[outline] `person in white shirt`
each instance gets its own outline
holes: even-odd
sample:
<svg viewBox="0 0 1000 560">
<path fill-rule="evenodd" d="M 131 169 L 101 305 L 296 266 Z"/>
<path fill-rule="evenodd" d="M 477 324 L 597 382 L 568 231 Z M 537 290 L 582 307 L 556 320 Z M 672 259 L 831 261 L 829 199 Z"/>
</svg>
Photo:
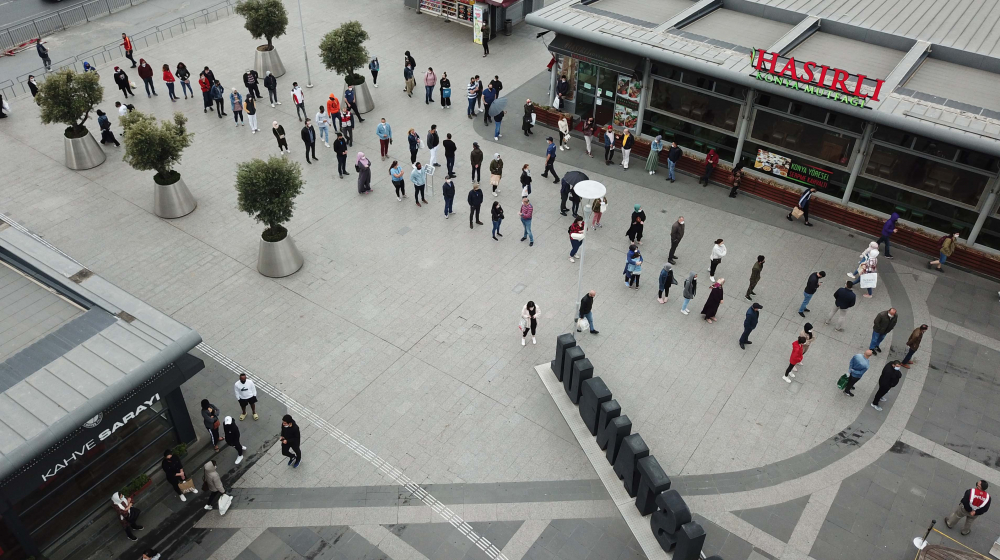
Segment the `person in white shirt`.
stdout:
<svg viewBox="0 0 1000 560">
<path fill-rule="evenodd" d="M 727 251 L 722 238 L 716 240 L 711 253 L 709 270 L 710 274 L 710 279 L 714 284 L 715 280 L 715 273 L 719 264 L 721 263 L 722 258 L 726 256 Z"/>
<path fill-rule="evenodd" d="M 326 147 L 330 148 L 329 139 L 329 132 L 330 118 L 326 112 L 325 107 L 321 105 L 315 116 L 314 121 L 318 129 L 318 134 L 323 140 Z"/>
<path fill-rule="evenodd" d="M 246 408 L 248 404 L 250 405 L 254 421 L 260 419 L 256 411 L 255 405 L 257 401 L 257 392 L 254 382 L 247 377 L 245 373 L 241 373 L 238 381 L 234 384 L 235 394 L 241 408 L 241 414 L 239 418 L 242 422 L 246 416 Z"/>
<path fill-rule="evenodd" d="M 304 103 L 304 94 L 302 90 L 298 85 L 297 82 L 293 82 L 293 87 L 291 91 L 291 95 L 293 102 L 296 106 L 297 115 L 300 121 L 304 118 L 308 118 Z"/>
<path fill-rule="evenodd" d="M 120 102 L 116 101 L 116 107 L 118 108 L 118 112 L 119 116 L 124 116 L 128 114 L 128 110 L 127 107 Z"/>
</svg>

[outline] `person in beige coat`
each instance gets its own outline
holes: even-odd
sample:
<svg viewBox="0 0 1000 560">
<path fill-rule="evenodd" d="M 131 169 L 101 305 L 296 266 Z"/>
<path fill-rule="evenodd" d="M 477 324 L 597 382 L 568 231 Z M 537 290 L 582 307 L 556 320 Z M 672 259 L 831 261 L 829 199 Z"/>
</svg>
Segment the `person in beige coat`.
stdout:
<svg viewBox="0 0 1000 560">
<path fill-rule="evenodd" d="M 815 338 L 813 327 L 811 323 L 806 323 L 798 336 L 806 339 L 805 343 L 802 344 L 802 350 L 803 358 L 798 365 L 802 365 L 804 358 Z"/>
<path fill-rule="evenodd" d="M 203 509 L 210 510 L 214 509 L 213 505 L 218 507 L 222 498 L 227 498 L 227 501 L 232 500 L 226 494 L 220 475 L 218 474 L 216 464 L 214 460 L 209 460 L 204 466 L 204 477 L 206 490 L 210 492 L 209 503 Z M 225 508 L 220 508 L 220 512 L 228 508 L 228 506 Z"/>
</svg>

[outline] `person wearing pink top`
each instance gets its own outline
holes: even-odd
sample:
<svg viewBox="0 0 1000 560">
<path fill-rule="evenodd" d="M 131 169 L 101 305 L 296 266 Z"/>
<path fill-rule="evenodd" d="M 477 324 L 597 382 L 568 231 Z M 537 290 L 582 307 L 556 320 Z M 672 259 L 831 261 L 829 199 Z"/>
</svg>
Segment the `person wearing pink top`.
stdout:
<svg viewBox="0 0 1000 560">
<path fill-rule="evenodd" d="M 434 102 L 432 96 L 434 88 L 437 82 L 437 77 L 432 68 L 429 67 L 427 73 L 426 71 L 424 76 L 425 94 L 425 105 Z"/>
</svg>

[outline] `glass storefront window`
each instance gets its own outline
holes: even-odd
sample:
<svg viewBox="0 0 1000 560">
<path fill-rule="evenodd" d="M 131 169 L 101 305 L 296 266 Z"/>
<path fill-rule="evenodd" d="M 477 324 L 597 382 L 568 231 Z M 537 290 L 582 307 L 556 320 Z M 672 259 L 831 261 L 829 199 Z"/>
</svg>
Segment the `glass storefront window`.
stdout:
<svg viewBox="0 0 1000 560">
<path fill-rule="evenodd" d="M 757 110 L 752 131 L 751 137 L 779 147 L 827 162 L 842 166 L 848 165 L 856 138 L 837 132 L 784 117 L 767 111 Z"/>
<path fill-rule="evenodd" d="M 738 99 L 742 102 L 746 97 L 747 89 L 732 83 L 714 79 L 702 74 L 688 70 L 682 70 L 659 63 L 653 62 L 651 66 L 651 73 L 656 77 L 682 82 L 693 87 L 713 92 Z"/>
<path fill-rule="evenodd" d="M 876 128 L 873 138 L 880 142 L 918 151 L 939 158 L 955 162 L 994 173 L 1000 170 L 1000 159 L 980 152 L 959 148 L 955 146 L 881 125 Z"/>
<path fill-rule="evenodd" d="M 846 191 L 846 186 L 850 176 L 848 171 L 832 168 L 827 164 L 786 153 L 778 154 L 790 157 L 793 163 L 820 168 L 829 172 L 830 176 L 827 187 L 817 191 L 840 200 Z M 759 144 L 748 139 L 743 145 L 742 162 L 747 169 L 753 170 L 759 148 L 771 152 L 776 152 L 775 148 Z M 805 189 L 807 185 L 779 176 L 758 171 L 768 178 L 785 183 L 795 187 Z"/>
<path fill-rule="evenodd" d="M 866 175 L 900 184 L 940 197 L 956 201 L 973 207 L 977 205 L 989 179 L 987 176 L 934 160 L 879 144 L 875 144 L 864 171 Z"/>
<path fill-rule="evenodd" d="M 982 245 L 996 250 L 1000 250 L 1000 219 L 993 217 L 988 217 L 985 221 L 983 226 L 976 240 L 976 244 Z"/>
<path fill-rule="evenodd" d="M 803 102 L 765 93 L 761 93 L 757 97 L 755 105 L 769 108 L 780 113 L 787 113 L 825 125 L 860 134 L 864 130 L 865 121 L 859 118 L 823 109 Z"/>
<path fill-rule="evenodd" d="M 738 138 L 717 131 L 652 111 L 646 111 L 643 123 L 642 134 L 651 137 L 662 135 L 665 143 L 676 141 L 678 145 L 690 150 L 701 153 L 707 153 L 709 148 L 714 148 L 722 160 L 731 162 L 734 157 Z"/>
<path fill-rule="evenodd" d="M 739 118 L 740 104 L 717 97 L 709 95 L 661 80 L 654 79 L 649 98 L 649 106 L 676 115 L 735 133 Z"/>
<path fill-rule="evenodd" d="M 850 202 L 887 214 L 898 212 L 902 219 L 943 233 L 960 232 L 961 238 L 967 238 L 977 218 L 975 211 L 943 203 L 931 198 L 862 176 L 858 178 L 850 198 Z"/>
</svg>

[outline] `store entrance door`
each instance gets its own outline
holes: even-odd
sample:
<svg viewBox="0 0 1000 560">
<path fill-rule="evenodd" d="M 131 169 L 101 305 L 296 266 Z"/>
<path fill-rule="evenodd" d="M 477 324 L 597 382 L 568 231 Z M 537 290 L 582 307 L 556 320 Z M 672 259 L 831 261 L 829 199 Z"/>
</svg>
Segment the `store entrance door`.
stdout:
<svg viewBox="0 0 1000 560">
<path fill-rule="evenodd" d="M 600 68 L 598 74 L 597 97 L 595 111 L 595 121 L 598 126 L 605 126 L 613 121 L 615 105 L 615 94 L 618 73 L 614 71 L 604 68 Z"/>
</svg>

